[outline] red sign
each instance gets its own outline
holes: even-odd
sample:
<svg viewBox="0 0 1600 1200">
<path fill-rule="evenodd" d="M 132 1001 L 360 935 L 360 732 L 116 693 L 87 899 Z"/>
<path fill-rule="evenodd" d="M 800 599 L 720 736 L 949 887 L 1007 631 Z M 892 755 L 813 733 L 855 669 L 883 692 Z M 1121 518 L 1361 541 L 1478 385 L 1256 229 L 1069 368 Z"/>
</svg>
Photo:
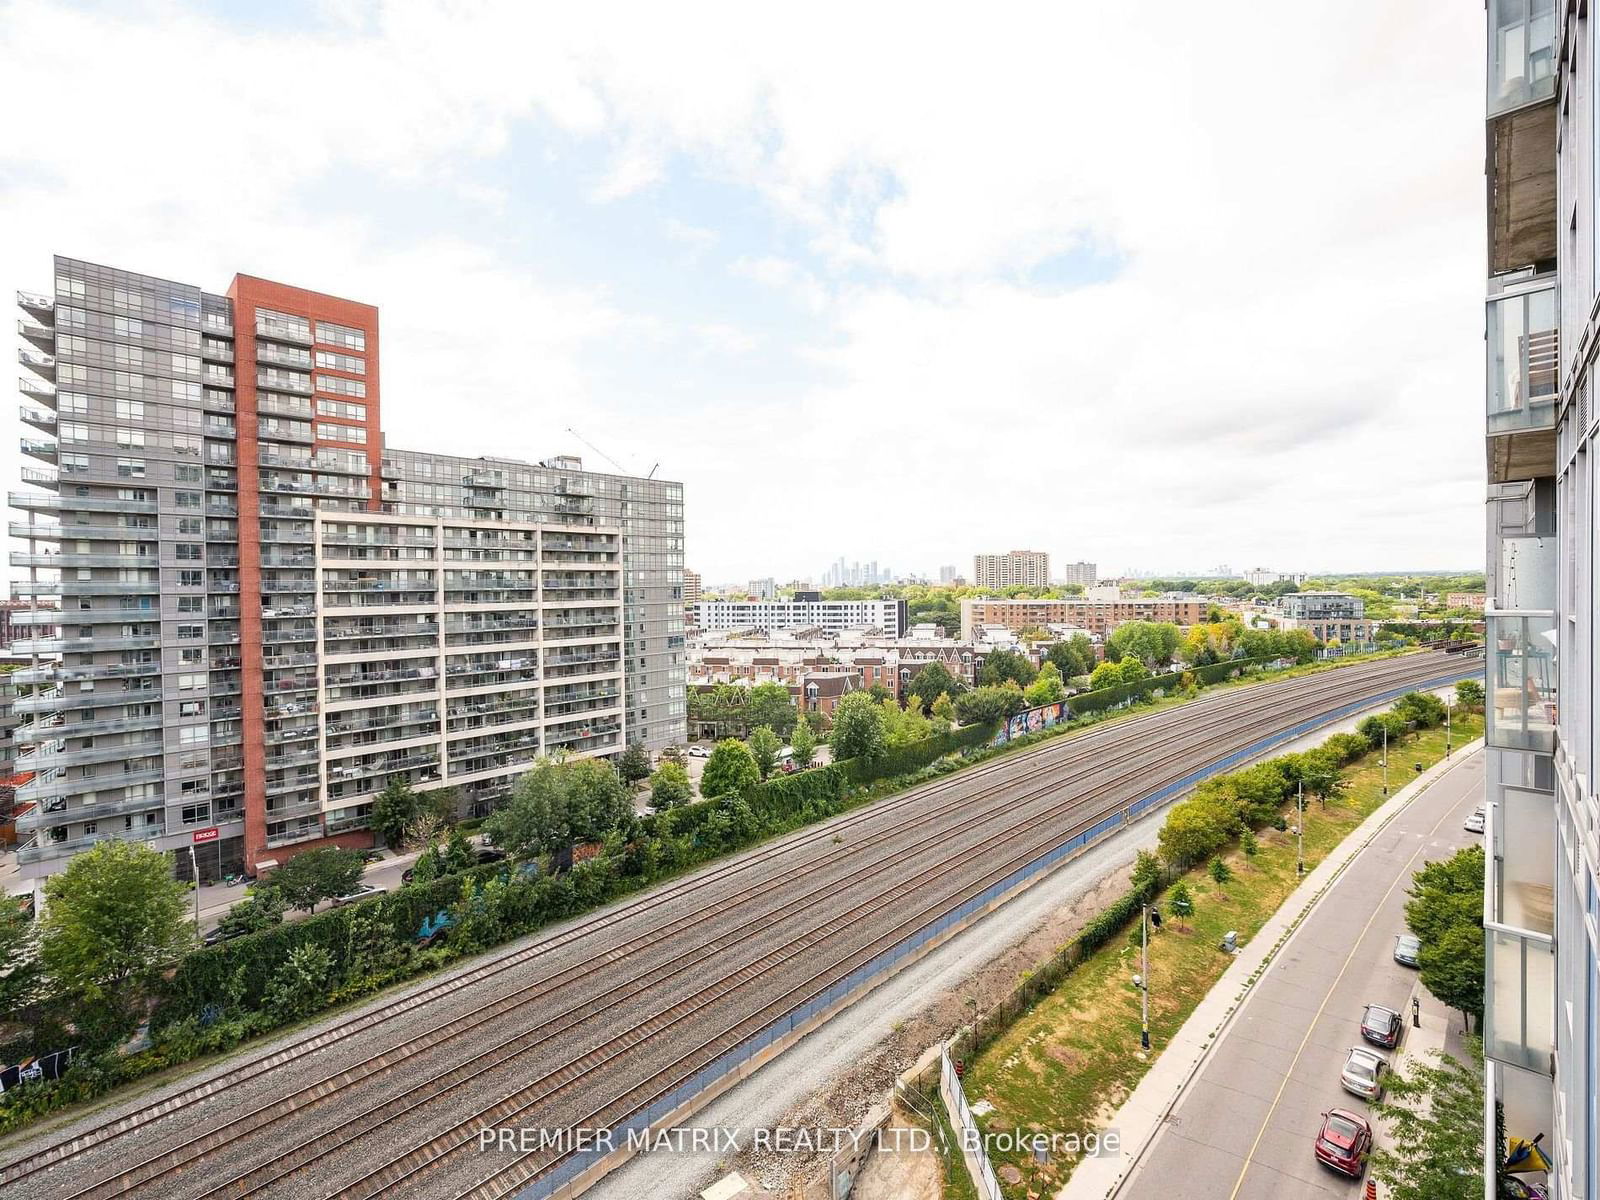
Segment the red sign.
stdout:
<svg viewBox="0 0 1600 1200">
<path fill-rule="evenodd" d="M 192 842 L 195 844 L 201 844 L 217 840 L 219 836 L 219 830 L 216 826 L 205 829 L 195 830 L 192 834 Z"/>
</svg>

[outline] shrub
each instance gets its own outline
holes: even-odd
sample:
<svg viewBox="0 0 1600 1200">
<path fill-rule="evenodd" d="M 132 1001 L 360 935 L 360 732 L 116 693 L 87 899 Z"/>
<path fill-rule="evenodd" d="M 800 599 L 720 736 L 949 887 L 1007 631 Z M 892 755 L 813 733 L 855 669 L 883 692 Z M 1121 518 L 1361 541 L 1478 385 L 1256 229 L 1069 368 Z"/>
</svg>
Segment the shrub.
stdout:
<svg viewBox="0 0 1600 1200">
<path fill-rule="evenodd" d="M 1246 829 L 1240 833 L 1240 849 L 1248 856 L 1253 856 L 1258 852 L 1259 844 L 1252 830 Z"/>
<path fill-rule="evenodd" d="M 1185 918 L 1193 915 L 1194 907 L 1191 894 L 1185 883 L 1180 880 L 1171 889 L 1168 898 L 1169 911 L 1174 917 Z"/>
</svg>

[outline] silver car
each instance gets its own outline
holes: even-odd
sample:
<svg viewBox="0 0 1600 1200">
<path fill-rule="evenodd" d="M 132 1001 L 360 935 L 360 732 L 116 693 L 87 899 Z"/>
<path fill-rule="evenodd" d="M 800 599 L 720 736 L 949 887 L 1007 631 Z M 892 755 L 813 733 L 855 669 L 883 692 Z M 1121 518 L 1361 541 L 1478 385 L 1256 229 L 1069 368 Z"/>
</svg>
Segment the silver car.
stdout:
<svg viewBox="0 0 1600 1200">
<path fill-rule="evenodd" d="M 1351 1049 L 1346 1063 L 1341 1074 L 1341 1084 L 1348 1092 L 1368 1100 L 1380 1099 L 1383 1093 L 1383 1078 L 1388 1066 L 1387 1061 L 1369 1049 L 1362 1047 L 1356 1047 Z"/>
<path fill-rule="evenodd" d="M 1393 955 L 1394 960 L 1404 965 L 1415 967 L 1419 967 L 1420 940 L 1412 934 L 1397 935 Z"/>
</svg>

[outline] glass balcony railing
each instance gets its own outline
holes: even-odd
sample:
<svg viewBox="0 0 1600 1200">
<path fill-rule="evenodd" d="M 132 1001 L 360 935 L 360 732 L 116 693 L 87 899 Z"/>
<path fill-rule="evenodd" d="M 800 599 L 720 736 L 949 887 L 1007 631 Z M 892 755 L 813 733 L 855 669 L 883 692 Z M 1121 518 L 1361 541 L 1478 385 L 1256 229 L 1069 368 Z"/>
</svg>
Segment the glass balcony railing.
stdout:
<svg viewBox="0 0 1600 1200">
<path fill-rule="evenodd" d="M 1555 57 L 1559 32 L 1556 0 L 1488 0 L 1489 44 L 1487 114 L 1491 117 L 1552 97 L 1555 90 Z"/>
<path fill-rule="evenodd" d="M 1554 1046 L 1554 1013 L 1555 963 L 1553 938 L 1531 932 L 1490 926 L 1486 928 L 1487 948 L 1484 1026 L 1484 1053 L 1497 1061 L 1549 1074 Z"/>
<path fill-rule="evenodd" d="M 1552 752 L 1557 715 L 1556 615 L 1549 611 L 1486 609 L 1487 744 L 1500 748 Z"/>
<path fill-rule="evenodd" d="M 1554 428 L 1558 395 L 1559 353 L 1555 287 L 1492 299 L 1487 306 L 1487 432 L 1492 435 Z"/>
</svg>

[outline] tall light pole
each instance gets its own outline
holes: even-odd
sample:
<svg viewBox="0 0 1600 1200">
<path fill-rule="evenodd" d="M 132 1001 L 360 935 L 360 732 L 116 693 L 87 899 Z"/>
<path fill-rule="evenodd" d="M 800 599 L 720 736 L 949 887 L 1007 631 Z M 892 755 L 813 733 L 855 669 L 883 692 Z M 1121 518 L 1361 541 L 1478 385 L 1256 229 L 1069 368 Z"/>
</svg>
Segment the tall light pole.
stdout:
<svg viewBox="0 0 1600 1200">
<path fill-rule="evenodd" d="M 1149 905 L 1146 901 L 1141 908 L 1141 975 L 1140 979 L 1141 1001 L 1141 1046 L 1145 1051 L 1150 1049 L 1148 1006 L 1149 986 L 1148 947 Z"/>
<path fill-rule="evenodd" d="M 1448 699 L 1446 705 L 1446 758 L 1448 759 L 1451 754 L 1451 715 L 1453 707 L 1453 699 Z"/>
<path fill-rule="evenodd" d="M 1298 842 L 1297 865 L 1297 876 L 1303 876 L 1305 872 L 1304 859 L 1304 783 L 1303 776 L 1297 783 L 1297 834 Z"/>
<path fill-rule="evenodd" d="M 1388 769 L 1387 736 L 1387 722 L 1382 725 L 1383 744 L 1381 764 L 1383 769 L 1383 795 L 1387 796 L 1389 792 Z"/>
<path fill-rule="evenodd" d="M 197 859 L 195 847 L 192 842 L 189 847 L 194 894 L 194 918 L 196 934 L 199 933 L 201 924 L 200 905 L 200 882 L 198 874 Z"/>
</svg>

